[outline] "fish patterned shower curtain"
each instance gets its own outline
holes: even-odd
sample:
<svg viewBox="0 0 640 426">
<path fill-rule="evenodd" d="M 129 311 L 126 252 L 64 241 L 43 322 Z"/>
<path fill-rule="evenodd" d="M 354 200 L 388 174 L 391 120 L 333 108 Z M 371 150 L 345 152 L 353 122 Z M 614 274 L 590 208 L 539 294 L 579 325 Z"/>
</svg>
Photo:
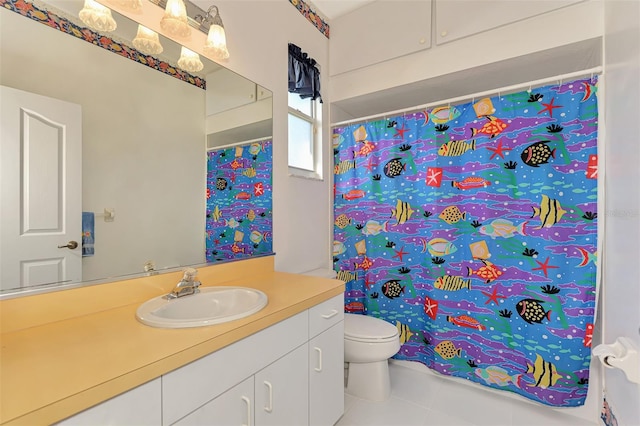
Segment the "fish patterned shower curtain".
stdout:
<svg viewBox="0 0 640 426">
<path fill-rule="evenodd" d="M 212 151 L 207 154 L 206 223 L 206 261 L 211 262 L 242 258 L 272 253 L 272 140 L 265 140 L 244 145 Z"/>
<path fill-rule="evenodd" d="M 442 374 L 459 377 L 494 388 L 511 391 L 547 405 L 567 407 L 583 405 L 587 394 L 596 291 L 597 239 L 597 136 L 598 130 L 597 77 L 482 99 L 459 105 L 447 105 L 375 121 L 348 125 L 333 129 L 335 188 L 334 265 L 340 279 L 346 280 L 345 311 L 379 317 L 398 327 L 402 346 L 395 359 L 417 361 Z"/>
</svg>

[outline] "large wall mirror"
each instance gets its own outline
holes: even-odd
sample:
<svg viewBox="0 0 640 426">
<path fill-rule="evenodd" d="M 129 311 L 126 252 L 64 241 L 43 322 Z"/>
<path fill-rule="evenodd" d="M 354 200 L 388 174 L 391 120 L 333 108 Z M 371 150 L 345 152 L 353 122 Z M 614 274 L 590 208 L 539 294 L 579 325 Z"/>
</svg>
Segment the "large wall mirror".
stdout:
<svg viewBox="0 0 640 426">
<path fill-rule="evenodd" d="M 269 90 L 203 57 L 204 70 L 185 74 L 175 65 L 180 54 L 180 45 L 160 36 L 164 51 L 140 63 L 114 51 L 128 48 L 137 31 L 137 23 L 113 12 L 118 26 L 116 32 L 96 36 L 93 43 L 86 42 L 87 34 L 69 34 L 10 10 L 7 4 L 33 6 L 42 22 L 50 12 L 81 25 L 78 15 L 83 0 L 62 0 L 32 1 L 0 0 L 0 84 L 2 88 L 2 138 L 0 222 L 0 295 L 7 296 L 107 280 L 192 265 L 205 264 L 207 169 L 208 150 L 217 150 L 233 144 L 269 139 L 272 133 L 272 104 Z M 20 99 L 24 92 L 51 100 L 54 112 L 62 111 L 68 103 L 80 118 L 79 172 L 67 176 L 64 150 L 71 146 L 58 141 L 73 136 L 74 130 L 24 107 L 20 116 L 5 117 L 14 96 Z M 68 241 L 81 241 L 84 228 L 67 226 L 63 215 L 70 213 L 73 220 L 81 221 L 82 212 L 93 213 L 93 252 L 71 247 Z M 34 262 L 28 257 L 39 249 L 37 236 L 46 237 L 49 254 L 38 253 Z M 75 196 L 81 203 L 81 209 L 67 209 L 63 203 Z M 37 141 L 39 136 L 55 140 L 51 146 Z M 29 242 L 25 243 L 15 238 L 27 235 Z M 9 148 L 14 139 L 21 139 L 15 147 Z M 198 83 L 206 80 L 206 90 Z M 51 281 L 52 274 L 61 278 Z M 111 43 L 111 51 L 103 47 Z"/>
</svg>

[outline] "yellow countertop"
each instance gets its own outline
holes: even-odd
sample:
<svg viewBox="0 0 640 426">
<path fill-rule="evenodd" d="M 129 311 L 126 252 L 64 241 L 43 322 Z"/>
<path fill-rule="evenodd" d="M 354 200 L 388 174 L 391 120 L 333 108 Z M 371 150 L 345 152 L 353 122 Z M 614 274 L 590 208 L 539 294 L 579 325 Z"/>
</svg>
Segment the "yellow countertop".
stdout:
<svg viewBox="0 0 640 426">
<path fill-rule="evenodd" d="M 220 285 L 246 286 L 261 290 L 268 295 L 268 305 L 261 311 L 248 317 L 222 324 L 196 328 L 168 329 L 149 327 L 136 320 L 135 311 L 142 302 L 168 292 L 179 279 L 182 272 L 177 272 L 0 301 L 0 424 L 51 424 L 144 383 L 296 314 L 343 292 L 345 284 L 341 281 L 273 271 L 273 257 L 265 257 L 200 268 L 197 274 L 203 286 Z"/>
</svg>

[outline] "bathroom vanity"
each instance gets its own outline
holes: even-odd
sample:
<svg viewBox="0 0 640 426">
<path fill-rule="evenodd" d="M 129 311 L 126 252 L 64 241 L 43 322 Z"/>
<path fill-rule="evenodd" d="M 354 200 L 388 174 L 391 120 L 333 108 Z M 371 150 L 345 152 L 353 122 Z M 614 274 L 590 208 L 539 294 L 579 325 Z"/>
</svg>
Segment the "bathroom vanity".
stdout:
<svg viewBox="0 0 640 426">
<path fill-rule="evenodd" d="M 0 385 L 2 389 L 0 420 L 1 424 L 153 424 L 323 425 L 335 423 L 343 413 L 343 299 L 344 283 L 337 280 L 274 272 L 272 257 L 267 257 L 199 268 L 199 276 L 204 285 L 236 285 L 256 288 L 266 293 L 269 299 L 267 306 L 256 314 L 223 324 L 185 329 L 165 329 L 146 326 L 135 319 L 135 311 L 142 302 L 170 290 L 180 276 L 179 272 L 40 295 L 0 301 L 2 320 L 2 349 Z"/>
</svg>

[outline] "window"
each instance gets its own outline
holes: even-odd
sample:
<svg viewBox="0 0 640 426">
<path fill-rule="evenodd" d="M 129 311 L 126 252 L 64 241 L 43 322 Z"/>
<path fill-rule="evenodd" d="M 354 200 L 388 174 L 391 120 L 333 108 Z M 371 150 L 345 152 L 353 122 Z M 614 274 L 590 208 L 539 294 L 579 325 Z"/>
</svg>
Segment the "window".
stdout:
<svg viewBox="0 0 640 426">
<path fill-rule="evenodd" d="M 298 46 L 289 43 L 289 52 L 288 137 L 288 161 L 290 173 L 294 175 L 313 178 L 321 178 L 321 117 L 320 75 L 314 59 L 310 58 Z"/>
<path fill-rule="evenodd" d="M 288 137 L 289 143 L 289 147 L 288 163 L 290 167 L 304 171 L 317 173 L 316 160 L 317 157 L 316 152 L 320 134 L 319 129 L 318 114 L 317 113 L 320 109 L 319 105 L 310 98 L 302 99 L 297 93 L 289 93 Z M 291 171 L 295 174 L 301 174 L 293 170 Z"/>
</svg>

